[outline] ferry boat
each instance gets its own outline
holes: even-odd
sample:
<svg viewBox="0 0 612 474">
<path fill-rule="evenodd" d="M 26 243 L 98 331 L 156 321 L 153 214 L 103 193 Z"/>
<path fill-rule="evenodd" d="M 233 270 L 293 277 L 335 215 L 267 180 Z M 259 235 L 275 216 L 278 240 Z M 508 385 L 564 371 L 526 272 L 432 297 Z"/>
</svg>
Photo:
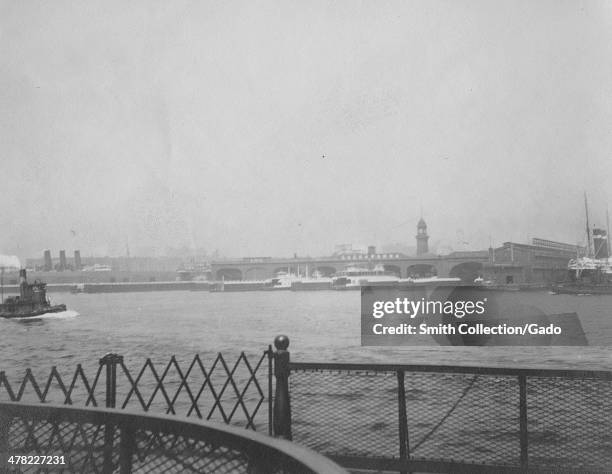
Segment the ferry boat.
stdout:
<svg viewBox="0 0 612 474">
<path fill-rule="evenodd" d="M 399 279 L 398 284 L 403 285 L 424 285 L 428 286 L 433 285 L 438 285 L 442 284 L 446 286 L 452 285 L 455 286 L 462 285 L 462 281 L 461 278 L 455 277 L 441 277 L 433 276 L 431 277 L 423 277 L 413 278 Z"/>
<path fill-rule="evenodd" d="M 301 280 L 292 282 L 291 291 L 307 291 L 332 290 L 332 277 L 324 276 L 320 271 L 316 271 L 309 277 L 307 276 Z"/>
<path fill-rule="evenodd" d="M 302 280 L 301 276 L 287 272 L 281 271 L 276 274 L 276 277 L 266 280 L 265 285 L 265 290 L 291 290 L 293 284 Z"/>
<path fill-rule="evenodd" d="M 400 279 L 395 273 L 385 271 L 383 265 L 377 265 L 372 269 L 351 266 L 339 272 L 332 277 L 331 284 L 332 289 L 339 290 L 359 289 L 363 286 L 374 285 L 387 285 L 399 283 Z"/>
<path fill-rule="evenodd" d="M 27 283 L 26 269 L 21 269 L 19 274 L 20 276 L 20 296 L 7 297 L 0 305 L 0 317 L 5 318 L 30 318 L 49 313 L 56 313 L 66 311 L 66 305 L 62 304 L 56 305 L 52 305 L 46 296 L 46 283 L 36 281 L 33 283 Z"/>
</svg>

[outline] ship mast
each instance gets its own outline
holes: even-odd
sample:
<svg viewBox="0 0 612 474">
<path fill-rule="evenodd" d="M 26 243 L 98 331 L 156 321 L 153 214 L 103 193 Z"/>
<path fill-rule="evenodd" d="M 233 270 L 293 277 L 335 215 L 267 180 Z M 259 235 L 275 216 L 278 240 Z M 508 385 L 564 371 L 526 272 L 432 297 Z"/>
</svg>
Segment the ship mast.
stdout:
<svg viewBox="0 0 612 474">
<path fill-rule="evenodd" d="M 606 234 L 607 248 L 608 252 L 607 253 L 609 259 L 611 255 L 610 238 L 610 227 L 609 218 L 608 207 L 606 210 L 606 219 L 607 227 Z"/>
<path fill-rule="evenodd" d="M 586 217 L 586 221 L 587 243 L 587 248 L 588 256 L 591 257 L 592 255 L 591 241 L 589 223 L 589 219 L 588 208 L 586 192 L 584 194 L 585 209 Z"/>
</svg>

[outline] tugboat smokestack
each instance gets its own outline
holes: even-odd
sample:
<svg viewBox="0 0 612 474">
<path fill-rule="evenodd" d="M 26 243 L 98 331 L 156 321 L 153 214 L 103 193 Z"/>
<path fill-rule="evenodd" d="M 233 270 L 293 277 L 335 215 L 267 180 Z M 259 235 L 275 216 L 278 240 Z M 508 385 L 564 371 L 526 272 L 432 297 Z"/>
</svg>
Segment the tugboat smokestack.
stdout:
<svg viewBox="0 0 612 474">
<path fill-rule="evenodd" d="M 28 297 L 28 287 L 26 273 L 26 269 L 22 268 L 19 273 L 20 279 L 20 298 L 25 301 Z"/>
</svg>

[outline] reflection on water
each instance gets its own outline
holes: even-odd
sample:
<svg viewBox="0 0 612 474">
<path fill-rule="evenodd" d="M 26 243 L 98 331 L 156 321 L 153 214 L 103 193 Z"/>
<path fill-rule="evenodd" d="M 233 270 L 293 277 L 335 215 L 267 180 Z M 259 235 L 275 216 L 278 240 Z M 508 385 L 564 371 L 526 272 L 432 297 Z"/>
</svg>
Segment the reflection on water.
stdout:
<svg viewBox="0 0 612 474">
<path fill-rule="evenodd" d="M 10 372 L 27 367 L 48 367 L 52 365 L 72 367 L 77 363 L 96 363 L 99 357 L 109 352 L 121 353 L 128 361 L 142 362 L 147 357 L 162 361 L 175 354 L 182 359 L 197 353 L 211 355 L 220 351 L 228 355 L 243 351 L 257 355 L 271 343 L 275 335 L 282 333 L 290 336 L 292 359 L 302 361 L 344 361 L 511 366 L 516 367 L 550 367 L 612 369 L 612 296 L 551 295 L 544 292 L 512 294 L 507 298 L 518 298 L 522 304 L 533 305 L 550 314 L 577 312 L 591 347 L 398 347 L 380 348 L 360 347 L 360 296 L 358 292 L 286 292 L 209 293 L 205 292 L 162 292 L 115 294 L 64 294 L 56 296 L 70 308 L 67 315 L 48 315 L 35 321 L 0 320 L 2 369 Z"/>
</svg>

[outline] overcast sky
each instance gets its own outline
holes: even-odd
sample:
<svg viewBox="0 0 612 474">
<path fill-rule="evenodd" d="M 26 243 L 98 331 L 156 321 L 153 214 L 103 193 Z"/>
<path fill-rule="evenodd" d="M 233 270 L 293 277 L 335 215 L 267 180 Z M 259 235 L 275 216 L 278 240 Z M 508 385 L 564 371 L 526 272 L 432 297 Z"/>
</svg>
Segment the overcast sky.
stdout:
<svg viewBox="0 0 612 474">
<path fill-rule="evenodd" d="M 84 255 L 124 255 L 127 240 L 133 252 L 162 252 L 168 246 L 201 247 L 230 256 L 328 255 L 338 243 L 382 244 L 399 241 L 413 246 L 421 205 L 433 244 L 444 247 L 481 249 L 510 240 L 524 242 L 534 236 L 575 243 L 584 240 L 584 190 L 588 192 L 593 223 L 605 225 L 605 209 L 612 200 L 612 3 L 603 1 L 286 1 L 20 1 L 0 1 L 0 122 L 2 210 L 0 214 L 0 252 L 37 257 L 44 248 L 72 250 L 79 247 Z"/>
</svg>

